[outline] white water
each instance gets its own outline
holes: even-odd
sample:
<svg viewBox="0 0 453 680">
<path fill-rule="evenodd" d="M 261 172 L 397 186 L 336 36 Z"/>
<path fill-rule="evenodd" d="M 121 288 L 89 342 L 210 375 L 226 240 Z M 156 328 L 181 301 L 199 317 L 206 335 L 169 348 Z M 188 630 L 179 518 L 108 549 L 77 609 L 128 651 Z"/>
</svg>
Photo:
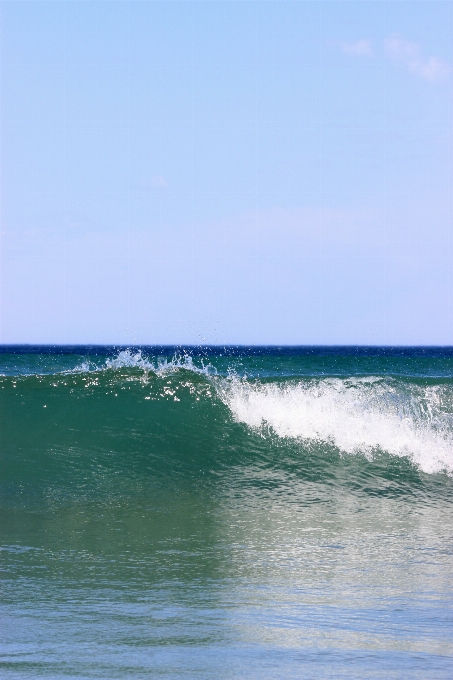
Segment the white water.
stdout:
<svg viewBox="0 0 453 680">
<path fill-rule="evenodd" d="M 236 420 L 264 433 L 268 426 L 279 436 L 307 440 L 328 442 L 347 453 L 361 453 L 371 457 L 378 450 L 385 451 L 393 455 L 409 457 L 423 472 L 430 473 L 444 471 L 453 474 L 453 432 L 451 387 L 438 386 L 423 387 L 398 381 L 375 378 L 354 378 L 344 379 L 331 378 L 286 384 L 269 383 L 265 384 L 238 379 L 224 380 L 218 383 L 218 393 Z"/>
</svg>

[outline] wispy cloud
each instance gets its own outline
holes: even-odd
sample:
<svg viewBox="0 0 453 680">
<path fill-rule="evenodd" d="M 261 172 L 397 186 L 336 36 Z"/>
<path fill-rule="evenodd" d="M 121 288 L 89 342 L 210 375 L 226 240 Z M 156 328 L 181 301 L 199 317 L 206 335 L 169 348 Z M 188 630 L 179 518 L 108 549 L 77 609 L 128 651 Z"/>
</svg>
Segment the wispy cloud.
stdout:
<svg viewBox="0 0 453 680">
<path fill-rule="evenodd" d="M 443 58 L 436 56 L 431 56 L 427 57 L 422 54 L 421 46 L 419 44 L 407 41 L 398 35 L 393 35 L 385 41 L 385 49 L 387 57 L 405 67 L 411 73 L 423 79 L 433 82 L 440 82 L 446 79 L 449 74 L 449 65 Z"/>
<path fill-rule="evenodd" d="M 152 188 L 162 189 L 163 188 L 167 188 L 168 186 L 167 180 L 162 176 L 153 176 L 149 179 L 149 183 Z"/>
<path fill-rule="evenodd" d="M 344 53 L 351 56 L 358 56 L 373 57 L 372 41 L 364 39 L 360 39 L 356 41 L 351 43 L 345 42 L 341 44 L 341 48 Z"/>
<path fill-rule="evenodd" d="M 135 188 L 146 191 L 147 190 L 160 190 L 168 188 L 168 183 L 165 177 L 156 175 L 150 177 L 142 179 Z"/>
</svg>

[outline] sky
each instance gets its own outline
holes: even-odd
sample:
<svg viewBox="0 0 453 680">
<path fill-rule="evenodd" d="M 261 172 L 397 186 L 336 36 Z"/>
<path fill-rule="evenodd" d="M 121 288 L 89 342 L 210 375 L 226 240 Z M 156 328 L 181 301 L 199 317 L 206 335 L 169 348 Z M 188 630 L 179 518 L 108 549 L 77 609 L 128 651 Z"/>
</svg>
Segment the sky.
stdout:
<svg viewBox="0 0 453 680">
<path fill-rule="evenodd" d="M 430 0 L 256 2 L 90 1 L 1 1 L 1 343 L 222 344 L 453 344 L 453 2 Z"/>
</svg>

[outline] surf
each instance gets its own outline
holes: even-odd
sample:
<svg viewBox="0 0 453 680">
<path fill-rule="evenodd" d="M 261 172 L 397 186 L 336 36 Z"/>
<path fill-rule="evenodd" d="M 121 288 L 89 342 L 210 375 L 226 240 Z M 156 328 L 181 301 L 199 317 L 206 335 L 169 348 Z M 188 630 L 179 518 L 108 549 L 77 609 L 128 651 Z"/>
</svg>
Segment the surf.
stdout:
<svg viewBox="0 0 453 680">
<path fill-rule="evenodd" d="M 413 474 L 453 476 L 453 381 L 445 374 L 439 377 L 426 376 L 426 371 L 409 376 L 407 357 L 400 375 L 389 374 L 387 357 L 380 375 L 373 375 L 361 357 L 354 370 L 369 375 L 352 375 L 348 364 L 339 371 L 337 357 L 334 371 L 318 370 L 319 355 L 296 355 L 296 359 L 260 353 L 174 351 L 166 354 L 127 347 L 110 353 L 71 357 L 70 366 L 50 355 L 50 361 L 35 357 L 14 370 L 4 370 L 0 378 L 3 421 L 3 455 L 20 450 L 22 459 L 29 460 L 37 479 L 45 477 L 45 469 L 57 469 L 61 481 L 68 474 L 67 482 L 88 478 L 95 487 L 93 472 L 97 465 L 108 476 L 119 473 L 123 478 L 208 477 L 218 471 L 252 465 L 295 472 L 302 478 L 336 479 L 341 484 L 352 458 L 356 460 L 355 474 L 378 478 L 388 476 L 389 466 L 397 464 L 402 481 Z M 23 467 L 13 475 L 16 483 L 27 474 Z"/>
</svg>

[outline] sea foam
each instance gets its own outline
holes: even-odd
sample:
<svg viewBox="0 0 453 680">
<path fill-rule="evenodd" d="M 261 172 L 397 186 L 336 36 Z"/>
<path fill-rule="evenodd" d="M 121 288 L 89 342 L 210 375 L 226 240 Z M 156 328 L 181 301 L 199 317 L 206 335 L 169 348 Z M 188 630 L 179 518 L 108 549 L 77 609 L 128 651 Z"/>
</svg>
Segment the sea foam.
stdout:
<svg viewBox="0 0 453 680">
<path fill-rule="evenodd" d="M 348 454 L 361 453 L 370 458 L 378 451 L 385 451 L 392 455 L 408 457 L 425 473 L 446 472 L 453 475 L 453 432 L 451 386 L 421 386 L 382 378 L 358 378 L 342 379 L 332 378 L 285 383 L 263 383 L 235 378 L 218 382 L 217 389 L 222 400 L 229 408 L 235 420 L 263 433 L 270 429 L 280 437 L 327 442 Z"/>
</svg>

